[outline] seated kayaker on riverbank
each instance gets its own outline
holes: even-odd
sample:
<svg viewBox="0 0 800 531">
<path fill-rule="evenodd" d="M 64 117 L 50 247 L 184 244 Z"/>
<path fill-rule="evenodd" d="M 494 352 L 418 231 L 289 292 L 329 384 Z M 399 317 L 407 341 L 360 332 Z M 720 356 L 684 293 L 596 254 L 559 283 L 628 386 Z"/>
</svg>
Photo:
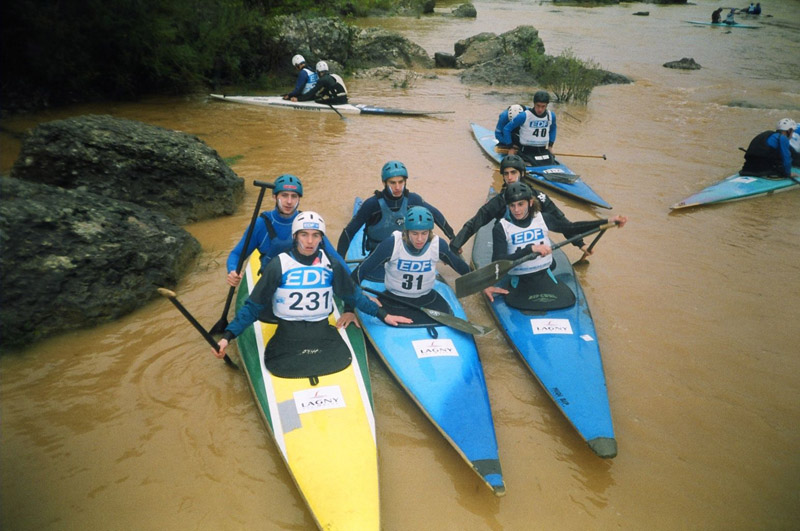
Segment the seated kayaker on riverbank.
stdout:
<svg viewBox="0 0 800 531">
<path fill-rule="evenodd" d="M 394 232 L 379 244 L 375 250 L 352 272 L 352 277 L 358 285 L 364 280 L 383 281 L 386 289 L 389 293 L 420 306 L 447 313 L 453 313 L 449 305 L 434 288 L 437 274 L 436 265 L 441 260 L 462 275 L 468 273 L 471 269 L 461 258 L 452 252 L 439 236 L 433 234 L 434 218 L 430 211 L 422 206 L 412 206 L 407 211 L 402 229 Z M 420 311 L 388 298 L 379 298 L 384 308 L 390 309 L 394 313 L 413 319 L 415 325 L 433 323 L 432 319 Z"/>
<path fill-rule="evenodd" d="M 503 133 L 506 125 L 524 111 L 525 107 L 518 104 L 513 104 L 503 111 L 499 115 L 495 130 L 495 137 L 498 141 L 497 148 L 508 149 L 512 147 L 515 142 L 518 143 L 518 128 L 511 132 L 511 142 L 507 145 L 503 143 Z"/>
<path fill-rule="evenodd" d="M 275 206 L 274 210 L 265 211 L 260 214 L 253 225 L 253 232 L 250 238 L 246 249 L 244 249 L 250 227 L 246 229 L 240 240 L 230 253 L 226 262 L 227 275 L 226 280 L 230 286 L 238 286 L 242 278 L 241 272 L 237 273 L 237 269 L 242 253 L 247 258 L 256 249 L 260 250 L 262 269 L 276 255 L 292 246 L 292 224 L 298 213 L 300 199 L 303 195 L 303 186 L 299 178 L 290 174 L 283 174 L 274 181 L 273 196 Z M 325 236 L 323 242 L 327 249 L 334 250 L 334 246 Z M 334 256 L 342 265 L 346 264 L 339 254 L 333 251 Z"/>
<path fill-rule="evenodd" d="M 348 103 L 347 90 L 343 80 L 338 74 L 329 74 L 329 67 L 325 61 L 319 61 L 316 66 L 316 70 L 319 78 L 316 85 L 309 91 L 297 98 L 298 101 L 308 101 L 313 100 L 318 103 L 334 105 L 344 104 Z"/>
<path fill-rule="evenodd" d="M 326 356 L 314 361 L 315 368 L 324 367 L 328 372 L 313 373 L 319 375 L 338 371 L 349 365 L 350 357 L 349 350 L 336 329 L 329 324 L 328 319 L 334 305 L 333 296 L 341 297 L 345 304 L 345 311 L 335 325 L 339 328 L 346 327 L 355 320 L 354 307 L 379 318 L 389 325 L 408 324 L 410 319 L 390 314 L 364 295 L 351 279 L 349 270 L 335 259 L 321 246 L 326 229 L 325 221 L 319 214 L 310 211 L 299 214 L 292 223 L 292 247 L 282 252 L 265 267 L 252 292 L 233 320 L 226 328 L 217 351 L 213 351 L 216 357 L 222 358 L 230 341 L 239 335 L 256 320 L 277 321 L 277 330 L 265 348 L 265 365 L 274 375 L 288 377 L 302 357 L 308 358 L 311 347 L 318 349 Z"/>
<path fill-rule="evenodd" d="M 471 219 L 467 221 L 451 242 L 450 249 L 457 254 L 461 254 L 463 245 L 482 227 L 493 220 L 498 220 L 506 214 L 507 210 L 504 193 L 508 186 L 520 180 L 525 173 L 526 169 L 525 162 L 517 155 L 508 155 L 500 162 L 500 170 L 504 183 L 502 189 L 492 198 L 483 205 Z M 563 232 L 567 239 L 580 233 L 567 228 L 571 223 L 555 203 L 544 193 L 531 187 L 534 195 L 539 201 L 543 217 L 546 224 L 551 227 L 564 228 Z M 584 251 L 588 257 L 592 253 L 582 238 L 572 244 Z"/>
<path fill-rule="evenodd" d="M 721 21 L 721 14 L 723 10 L 723 8 L 719 8 L 712 12 L 711 21 L 713 23 L 720 23 Z"/>
<path fill-rule="evenodd" d="M 318 74 L 307 67 L 304 57 L 298 54 L 292 58 L 292 64 L 298 71 L 298 75 L 295 87 L 291 92 L 282 96 L 284 100 L 298 101 L 298 97 L 308 92 L 314 88 L 319 78 Z"/>
<path fill-rule="evenodd" d="M 538 166 L 555 164 L 555 160 L 550 152 L 556 140 L 557 126 L 555 113 L 547 109 L 550 99 L 549 92 L 541 90 L 534 94 L 534 108 L 527 108 L 504 126 L 499 144 L 513 146 L 507 153 L 520 155 L 529 165 Z"/>
<path fill-rule="evenodd" d="M 344 257 L 354 236 L 363 225 L 364 228 L 364 251 L 368 253 L 395 231 L 401 229 L 408 209 L 413 206 L 423 206 L 431 212 L 435 222 L 450 241 L 454 236 L 454 231 L 440 211 L 424 201 L 420 195 L 409 192 L 407 188 L 408 172 L 404 164 L 398 161 L 388 161 L 381 170 L 381 179 L 384 185 L 383 190 L 376 190 L 373 195 L 364 201 L 359 209 L 344 229 L 337 242 L 337 252 Z"/>
<path fill-rule="evenodd" d="M 504 194 L 507 207 L 506 215 L 498 220 L 493 227 L 493 250 L 492 261 L 503 260 L 514 260 L 534 252 L 539 254 L 510 270 L 508 275 L 497 292 L 506 294 L 505 303 L 512 307 L 525 310 L 546 310 L 566 307 L 575 303 L 575 296 L 568 287 L 556 281 L 550 270 L 554 266 L 549 231 L 562 232 L 566 229 L 576 233 L 585 232 L 610 222 L 616 223 L 620 229 L 626 224 L 627 218 L 623 216 L 615 216 L 610 219 L 578 222 L 569 222 L 557 227 L 549 227 L 544 220 L 539 202 L 528 185 L 520 181 L 508 186 Z"/>
<path fill-rule="evenodd" d="M 775 131 L 765 131 L 757 135 L 750 143 L 745 153 L 745 162 L 739 174 L 743 176 L 756 176 L 760 177 L 775 176 L 786 178 L 792 176 L 792 156 L 790 144 L 790 140 L 797 124 L 789 118 L 779 120 Z"/>
</svg>

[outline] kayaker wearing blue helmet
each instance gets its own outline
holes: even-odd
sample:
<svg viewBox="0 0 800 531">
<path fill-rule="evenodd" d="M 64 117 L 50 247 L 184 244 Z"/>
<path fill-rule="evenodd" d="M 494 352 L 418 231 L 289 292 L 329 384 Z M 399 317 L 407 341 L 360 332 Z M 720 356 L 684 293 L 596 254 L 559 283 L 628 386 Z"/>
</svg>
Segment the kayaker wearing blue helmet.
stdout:
<svg viewBox="0 0 800 531">
<path fill-rule="evenodd" d="M 257 247 L 260 251 L 262 267 L 272 258 L 282 251 L 290 247 L 292 242 L 292 224 L 298 213 L 300 199 L 303 195 L 303 185 L 297 176 L 289 174 L 282 174 L 274 181 L 273 196 L 276 205 L 273 210 L 262 212 L 256 220 L 253 226 L 253 232 L 245 251 L 244 247 L 249 227 L 245 231 L 240 240 L 228 256 L 226 264 L 227 268 L 227 283 L 232 286 L 238 286 L 242 278 L 242 273 L 237 273 L 236 269 L 243 251 L 246 259 Z M 325 238 L 324 243 L 327 249 L 334 250 L 332 243 Z M 334 252 L 335 257 L 344 265 L 343 258 Z"/>
<path fill-rule="evenodd" d="M 454 236 L 454 231 L 440 211 L 424 201 L 420 195 L 408 191 L 406 185 L 408 177 L 408 171 L 402 162 L 394 160 L 385 163 L 381 171 L 381 179 L 384 184 L 383 190 L 376 190 L 373 195 L 364 201 L 359 209 L 344 229 L 337 243 L 337 250 L 341 256 L 345 255 L 354 236 L 363 225 L 365 229 L 364 251 L 368 252 L 376 248 L 380 242 L 389 237 L 393 232 L 402 228 L 407 211 L 411 206 L 423 206 L 431 212 L 434 221 L 450 241 Z"/>
<path fill-rule="evenodd" d="M 370 315 L 377 316 L 391 326 L 410 322 L 406 318 L 389 314 L 361 292 L 360 288 L 353 283 L 346 266 L 340 263 L 325 250 L 322 244 L 325 239 L 326 223 L 318 213 L 308 211 L 298 214 L 292 222 L 292 245 L 267 264 L 249 297 L 226 328 L 215 355 L 222 358 L 230 341 L 239 335 L 256 320 L 271 322 L 277 321 L 277 330 L 265 348 L 265 365 L 274 375 L 292 377 L 282 372 L 296 363 L 299 356 L 308 356 L 307 345 L 312 344 L 323 350 L 327 359 L 318 361 L 325 364 L 338 363 L 334 358 L 340 358 L 341 364 L 334 369 L 339 370 L 349 365 L 350 354 L 340 335 L 327 321 L 333 309 L 333 294 L 339 297 L 345 302 L 345 312 L 336 323 L 336 327 L 345 327 L 356 319 L 352 309 L 356 307 Z"/>
<path fill-rule="evenodd" d="M 292 64 L 298 71 L 298 75 L 295 87 L 291 92 L 282 96 L 284 100 L 298 101 L 298 97 L 310 91 L 315 87 L 319 77 L 317 73 L 307 67 L 304 57 L 298 54 L 292 57 Z"/>
<path fill-rule="evenodd" d="M 449 312 L 449 306 L 433 288 L 435 283 L 437 274 L 436 267 L 440 259 L 461 275 L 468 273 L 470 269 L 469 265 L 451 251 L 439 236 L 433 234 L 434 218 L 431 212 L 424 206 L 412 206 L 407 210 L 402 226 L 379 244 L 375 249 L 351 274 L 357 284 L 366 279 L 384 282 L 387 292 L 432 309 Z M 404 306 L 393 305 L 391 300 L 381 299 L 381 303 L 401 315 L 407 315 Z"/>
</svg>

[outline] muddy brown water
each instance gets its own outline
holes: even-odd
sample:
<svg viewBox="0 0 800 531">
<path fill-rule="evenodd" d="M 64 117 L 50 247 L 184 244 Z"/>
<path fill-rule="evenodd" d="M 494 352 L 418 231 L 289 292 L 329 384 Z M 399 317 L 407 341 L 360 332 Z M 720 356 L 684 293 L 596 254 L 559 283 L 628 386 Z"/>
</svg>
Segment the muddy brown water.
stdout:
<svg viewBox="0 0 800 531">
<path fill-rule="evenodd" d="M 453 42 L 483 31 L 503 32 L 523 23 L 536 25 L 551 55 L 571 47 L 577 55 L 635 79 L 635 84 L 596 88 L 588 106 L 554 105 L 560 124 L 556 153 L 606 154 L 609 159 L 562 158 L 629 221 L 627 228 L 605 235 L 589 265 L 578 270 L 598 328 L 619 449 L 616 459 L 603 461 L 586 448 L 499 334 L 478 339 L 494 416 L 508 495 L 496 499 L 397 386 L 377 359 L 371 359 L 380 461 L 382 525 L 384 529 L 797 529 L 800 491 L 800 191 L 671 214 L 668 206 L 739 169 L 743 158 L 737 148 L 784 116 L 800 119 L 800 1 L 767 4 L 757 30 L 698 27 L 682 21 L 707 19 L 717 3 L 702 0 L 686 6 L 631 4 L 593 9 L 514 2 L 476 2 L 479 18 L 372 19 L 358 23 L 397 29 L 432 52 L 451 51 Z M 168 301 L 159 298 L 115 323 L 61 335 L 0 358 L 1 526 L 6 529 L 314 529 L 314 525 L 255 409 L 244 375 L 225 367 Z M 2 171 L 8 171 L 20 146 L 11 134 L 45 121 L 86 113 L 106 113 L 196 134 L 224 157 L 242 156 L 233 169 L 248 182 L 246 200 L 234 216 L 188 225 L 205 250 L 176 289 L 181 301 L 208 327 L 217 320 L 225 297 L 224 261 L 249 221 L 258 191 L 248 183 L 290 171 L 302 177 L 307 191 L 301 207 L 322 212 L 335 239 L 348 220 L 354 195 L 365 196 L 378 186 L 380 166 L 389 159 L 401 159 L 410 170 L 409 187 L 442 210 L 456 229 L 473 214 L 499 176 L 470 135 L 470 121 L 492 128 L 499 110 L 535 89 L 463 86 L 452 72 L 438 71 L 438 79 L 418 79 L 403 89 L 384 81 L 348 80 L 352 101 L 407 108 L 454 111 L 436 118 L 349 117 L 268 109 L 208 101 L 205 96 L 151 99 L 135 103 L 86 105 L 3 120 Z M 572 220 L 591 219 L 611 214 L 552 194 Z M 464 300 L 468 316 L 477 323 L 492 323 L 482 300 L 474 295 Z M 692 72 L 665 69 L 662 63 L 691 56 L 704 68 Z"/>
</svg>

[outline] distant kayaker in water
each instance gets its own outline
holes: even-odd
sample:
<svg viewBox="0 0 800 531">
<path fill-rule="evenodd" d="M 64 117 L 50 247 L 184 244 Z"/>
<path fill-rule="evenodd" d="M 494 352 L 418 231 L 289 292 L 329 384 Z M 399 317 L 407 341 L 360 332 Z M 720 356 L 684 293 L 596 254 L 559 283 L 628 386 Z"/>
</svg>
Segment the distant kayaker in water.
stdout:
<svg viewBox="0 0 800 531">
<path fill-rule="evenodd" d="M 615 216 L 606 220 L 599 220 L 579 222 L 566 222 L 558 226 L 550 226 L 545 222 L 538 199 L 534 195 L 533 190 L 526 184 L 518 181 L 509 185 L 504 192 L 506 211 L 505 215 L 495 222 L 493 229 L 493 250 L 492 261 L 517 259 L 532 253 L 540 253 L 509 271 L 509 279 L 505 284 L 507 295 L 517 289 L 522 290 L 520 296 L 512 295 L 506 298 L 506 302 L 509 306 L 526 309 L 525 304 L 529 299 L 527 290 L 542 282 L 552 285 L 557 284 L 553 278 L 541 278 L 548 275 L 553 263 L 552 250 L 548 234 L 550 230 L 563 233 L 568 230 L 574 233 L 580 233 L 593 229 L 610 222 L 615 222 L 620 229 L 628 222 L 626 216 Z"/>
<path fill-rule="evenodd" d="M 345 327 L 355 320 L 354 307 L 382 320 L 392 326 L 412 322 L 408 318 L 389 314 L 361 292 L 351 279 L 348 269 L 329 254 L 322 246 L 326 228 L 325 220 L 317 213 L 309 211 L 299 214 L 292 223 L 292 247 L 282 252 L 264 268 L 262 274 L 245 303 L 225 330 L 217 351 L 212 351 L 216 357 L 222 358 L 230 341 L 242 333 L 246 328 L 257 320 L 278 323 L 277 331 L 265 348 L 265 362 L 267 366 L 283 351 L 282 344 L 288 342 L 304 342 L 307 347 L 315 347 L 318 343 L 337 344 L 343 339 L 327 321 L 334 305 L 333 295 L 340 297 L 345 302 L 345 311 L 335 325 L 340 328 Z"/>
<path fill-rule="evenodd" d="M 292 58 L 292 64 L 298 71 L 298 75 L 295 87 L 291 92 L 282 96 L 284 100 L 298 101 L 298 97 L 308 92 L 314 88 L 319 78 L 318 74 L 307 67 L 304 57 L 298 54 Z"/>
<path fill-rule="evenodd" d="M 739 173 L 744 176 L 757 176 L 762 177 L 775 175 L 786 178 L 792 176 L 792 158 L 790 140 L 797 124 L 789 118 L 785 118 L 778 121 L 776 131 L 765 131 L 757 135 L 750 143 L 745 153 L 745 162 Z"/>
<path fill-rule="evenodd" d="M 736 10 L 735 8 L 731 8 L 729 12 L 724 21 L 725 24 L 731 25 L 736 24 L 734 17 Z"/>
<path fill-rule="evenodd" d="M 721 14 L 723 10 L 722 8 L 719 8 L 712 12 L 711 21 L 713 23 L 720 23 L 721 21 Z"/>
<path fill-rule="evenodd" d="M 229 285 L 238 286 L 242 278 L 241 272 L 237 273 L 236 269 L 241 255 L 249 256 L 256 249 L 260 250 L 262 269 L 276 255 L 292 246 L 292 224 L 299 212 L 299 202 L 303 195 L 303 187 L 299 178 L 290 174 L 283 174 L 274 180 L 273 196 L 275 208 L 261 213 L 253 225 L 253 233 L 250 238 L 246 250 L 244 247 L 250 227 L 246 229 L 240 240 L 228 256 L 226 264 L 228 273 L 226 279 Z M 344 264 L 343 259 L 335 251 L 332 243 L 324 237 L 324 244 L 328 250 L 332 250 L 337 260 Z"/>
<path fill-rule="evenodd" d="M 348 103 L 347 89 L 342 78 L 336 74 L 330 74 L 328 64 L 324 61 L 319 61 L 316 66 L 316 70 L 319 77 L 317 83 L 311 90 L 297 98 L 298 101 L 308 101 L 313 100 L 318 103 L 334 105 L 344 104 Z"/>
<path fill-rule="evenodd" d="M 508 155 L 500 162 L 500 170 L 504 183 L 499 193 L 480 207 L 475 216 L 468 220 L 450 243 L 450 248 L 454 253 L 461 254 L 463 245 L 482 227 L 493 220 L 498 220 L 508 213 L 504 194 L 507 187 L 520 180 L 526 171 L 525 162 L 517 155 Z M 568 229 L 571 223 L 557 205 L 544 192 L 531 188 L 534 194 L 539 201 L 545 223 L 559 232 L 563 232 L 568 239 L 580 233 Z M 593 254 L 581 238 L 572 244 L 584 251 L 587 256 Z"/>
<path fill-rule="evenodd" d="M 373 195 L 364 201 L 359 209 L 344 229 L 337 243 L 337 251 L 344 257 L 353 238 L 361 227 L 365 227 L 364 251 L 370 252 L 395 231 L 401 229 L 408 209 L 413 206 L 423 206 L 431 212 L 436 225 L 441 228 L 448 240 L 453 240 L 454 231 L 440 211 L 424 201 L 420 195 L 409 192 L 407 188 L 408 172 L 405 165 L 399 161 L 388 161 L 381 169 L 381 179 L 384 185 L 383 190 L 376 190 Z"/>
<path fill-rule="evenodd" d="M 547 91 L 539 90 L 534 95 L 534 103 L 533 108 L 527 108 L 507 123 L 503 129 L 501 144 L 514 146 L 509 150 L 509 154 L 518 154 L 530 164 L 535 166 L 550 165 L 555 163 L 553 156 L 550 152 L 556 139 L 557 131 L 557 126 L 555 113 L 546 109 L 550 101 L 550 96 Z"/>
<path fill-rule="evenodd" d="M 512 148 L 514 143 L 518 143 L 518 129 L 513 130 L 511 133 L 511 141 L 508 145 L 503 143 L 505 126 L 517 116 L 526 110 L 524 106 L 517 104 L 513 104 L 501 112 L 498 118 L 495 130 L 495 137 L 498 142 L 497 148 L 509 149 Z"/>
<path fill-rule="evenodd" d="M 789 141 L 792 158 L 792 164 L 796 167 L 800 167 L 800 134 L 796 126 Z"/>
</svg>

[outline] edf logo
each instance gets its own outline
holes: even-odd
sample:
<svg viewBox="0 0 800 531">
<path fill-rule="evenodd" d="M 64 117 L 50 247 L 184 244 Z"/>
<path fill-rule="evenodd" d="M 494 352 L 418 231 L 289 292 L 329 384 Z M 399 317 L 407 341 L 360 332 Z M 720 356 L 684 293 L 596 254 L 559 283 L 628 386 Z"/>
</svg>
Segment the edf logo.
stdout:
<svg viewBox="0 0 800 531">
<path fill-rule="evenodd" d="M 397 264 L 398 271 L 409 272 L 426 272 L 431 271 L 431 260 L 417 261 L 406 260 L 400 259 Z"/>
<path fill-rule="evenodd" d="M 284 275 L 283 284 L 286 287 L 301 287 L 306 288 L 327 287 L 331 285 L 332 273 L 330 270 L 319 268 L 300 268 L 291 270 Z"/>
<path fill-rule="evenodd" d="M 521 245 L 544 239 L 544 231 L 540 228 L 536 228 L 534 229 L 528 230 L 521 232 L 515 233 L 511 235 L 511 243 L 515 245 Z"/>
</svg>

